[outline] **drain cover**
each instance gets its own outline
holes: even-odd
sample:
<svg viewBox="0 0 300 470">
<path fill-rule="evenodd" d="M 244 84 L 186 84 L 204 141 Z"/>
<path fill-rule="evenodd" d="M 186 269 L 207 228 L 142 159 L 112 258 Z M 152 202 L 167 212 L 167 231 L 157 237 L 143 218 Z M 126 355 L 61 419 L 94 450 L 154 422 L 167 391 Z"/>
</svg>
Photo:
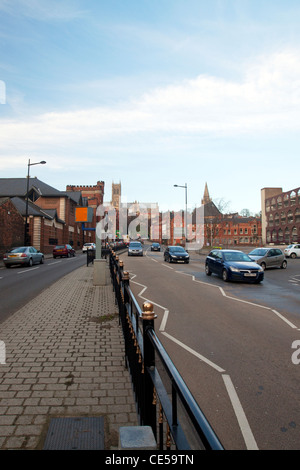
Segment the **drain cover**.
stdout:
<svg viewBox="0 0 300 470">
<path fill-rule="evenodd" d="M 43 450 L 104 450 L 104 421 L 103 417 L 78 417 L 74 418 L 55 418 L 51 419 Z"/>
</svg>

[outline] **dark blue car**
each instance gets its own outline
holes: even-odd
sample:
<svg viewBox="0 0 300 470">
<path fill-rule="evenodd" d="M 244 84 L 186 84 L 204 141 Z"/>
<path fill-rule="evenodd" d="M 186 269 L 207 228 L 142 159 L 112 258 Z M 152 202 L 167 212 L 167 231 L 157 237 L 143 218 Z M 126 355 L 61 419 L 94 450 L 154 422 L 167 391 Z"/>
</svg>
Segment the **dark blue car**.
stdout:
<svg viewBox="0 0 300 470">
<path fill-rule="evenodd" d="M 248 281 L 256 283 L 260 283 L 264 278 L 264 270 L 257 264 L 246 254 L 241 251 L 235 250 L 225 250 L 215 249 L 210 252 L 206 259 L 205 266 L 206 275 L 210 276 L 213 273 L 221 277 L 225 281 Z"/>
</svg>

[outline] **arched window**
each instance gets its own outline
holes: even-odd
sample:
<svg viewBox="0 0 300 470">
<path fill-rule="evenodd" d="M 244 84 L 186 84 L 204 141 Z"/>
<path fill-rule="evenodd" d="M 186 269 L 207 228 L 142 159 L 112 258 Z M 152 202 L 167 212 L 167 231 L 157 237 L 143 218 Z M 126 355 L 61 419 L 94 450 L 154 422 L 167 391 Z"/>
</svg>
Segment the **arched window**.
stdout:
<svg viewBox="0 0 300 470">
<path fill-rule="evenodd" d="M 293 213 L 290 209 L 290 211 L 288 211 L 287 218 L 289 224 L 293 223 Z"/>
<path fill-rule="evenodd" d="M 286 214 L 285 212 L 281 212 L 281 223 L 283 226 L 286 222 Z"/>
<path fill-rule="evenodd" d="M 275 226 L 278 226 L 279 224 L 279 215 L 280 214 L 276 213 L 274 218 Z"/>
<path fill-rule="evenodd" d="M 282 207 L 282 198 L 280 195 L 277 199 L 277 208 L 280 210 Z"/>
<path fill-rule="evenodd" d="M 289 204 L 289 198 L 288 194 L 285 194 L 284 199 L 284 205 L 286 208 Z"/>
<path fill-rule="evenodd" d="M 298 232 L 297 227 L 294 226 L 292 230 L 292 242 L 296 242 L 294 243 L 298 242 Z"/>
<path fill-rule="evenodd" d="M 291 206 L 295 205 L 296 203 L 296 195 L 295 191 L 292 191 L 290 194 L 290 202 Z"/>
<path fill-rule="evenodd" d="M 268 230 L 266 234 L 266 239 L 267 243 L 270 243 L 271 241 L 271 232 Z"/>
<path fill-rule="evenodd" d="M 272 212 L 274 210 L 276 210 L 276 201 L 274 197 L 271 202 L 271 208 Z"/>
<path fill-rule="evenodd" d="M 289 228 L 287 228 L 285 229 L 284 238 L 284 242 L 288 244 L 290 243 L 290 233 Z"/>
<path fill-rule="evenodd" d="M 273 225 L 273 216 L 271 213 L 268 220 L 268 224 L 271 228 Z"/>
<path fill-rule="evenodd" d="M 276 230 L 273 230 L 272 233 L 272 242 L 275 242 L 276 244 L 277 240 L 277 234 Z"/>
<path fill-rule="evenodd" d="M 279 242 L 283 242 L 283 232 L 281 228 L 278 232 L 278 240 Z"/>
<path fill-rule="evenodd" d="M 297 208 L 295 212 L 295 223 L 300 223 L 300 208 Z"/>
</svg>

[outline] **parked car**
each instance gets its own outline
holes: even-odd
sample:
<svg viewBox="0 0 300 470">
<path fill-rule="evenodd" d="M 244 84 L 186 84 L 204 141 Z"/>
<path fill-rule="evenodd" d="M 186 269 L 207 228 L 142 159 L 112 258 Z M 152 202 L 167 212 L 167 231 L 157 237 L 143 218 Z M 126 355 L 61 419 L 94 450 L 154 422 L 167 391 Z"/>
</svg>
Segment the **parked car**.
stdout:
<svg viewBox="0 0 300 470">
<path fill-rule="evenodd" d="M 129 243 L 128 248 L 128 256 L 143 256 L 143 248 L 141 242 L 135 241 L 133 241 Z"/>
<path fill-rule="evenodd" d="M 63 244 L 65 245 L 58 245 L 54 247 L 53 252 L 53 258 L 60 257 L 69 257 L 73 256 L 73 258 L 76 254 L 76 253 L 72 246 L 68 244 Z"/>
<path fill-rule="evenodd" d="M 284 254 L 281 249 L 275 248 L 267 248 L 261 247 L 263 248 L 257 248 L 253 250 L 249 253 L 249 257 L 258 264 L 264 269 L 274 267 L 279 267 L 283 269 L 287 269 L 287 262 Z"/>
<path fill-rule="evenodd" d="M 175 262 L 180 262 L 189 263 L 189 255 L 185 249 L 181 246 L 168 246 L 164 252 L 164 260 L 170 262 L 168 263 Z"/>
<path fill-rule="evenodd" d="M 252 260 L 248 255 L 241 251 L 237 250 L 223 250 L 215 249 L 210 252 L 206 259 L 205 268 L 206 275 L 210 276 L 213 273 L 221 277 L 225 281 L 248 281 L 256 283 L 260 283 L 264 278 L 264 272 L 263 268 Z"/>
<path fill-rule="evenodd" d="M 285 256 L 292 258 L 300 257 L 300 244 L 290 244 L 285 250 L 284 248 L 284 252 Z"/>
<path fill-rule="evenodd" d="M 151 247 L 151 251 L 160 251 L 161 249 L 160 244 L 158 243 L 154 243 L 156 242 L 152 243 Z"/>
<path fill-rule="evenodd" d="M 96 244 L 94 243 L 85 243 L 82 248 L 82 251 L 83 253 L 90 249 L 96 250 Z"/>
<path fill-rule="evenodd" d="M 42 253 L 32 246 L 25 246 L 20 247 L 16 247 L 12 249 L 7 253 L 3 256 L 3 261 L 6 267 L 9 268 L 14 265 L 22 265 L 31 266 L 38 263 L 42 264 L 44 261 L 44 257 L 43 253 Z"/>
</svg>

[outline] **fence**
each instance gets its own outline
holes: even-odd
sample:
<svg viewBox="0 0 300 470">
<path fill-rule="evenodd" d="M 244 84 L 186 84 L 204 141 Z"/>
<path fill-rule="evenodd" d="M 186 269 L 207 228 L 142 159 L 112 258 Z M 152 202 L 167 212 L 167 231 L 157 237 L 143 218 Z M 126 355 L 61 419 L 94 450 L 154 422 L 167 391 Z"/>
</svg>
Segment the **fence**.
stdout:
<svg viewBox="0 0 300 470">
<path fill-rule="evenodd" d="M 119 311 L 119 320 L 123 330 L 125 346 L 125 364 L 130 371 L 140 425 L 151 426 L 158 446 L 159 450 L 191 450 L 195 449 L 222 450 L 223 448 L 220 442 L 161 343 L 155 332 L 154 323 L 156 316 L 153 310 L 153 304 L 145 301 L 141 309 L 131 290 L 130 285 L 129 273 L 124 270 L 123 263 L 112 249 L 110 250 L 109 263 L 111 278 Z"/>
</svg>

